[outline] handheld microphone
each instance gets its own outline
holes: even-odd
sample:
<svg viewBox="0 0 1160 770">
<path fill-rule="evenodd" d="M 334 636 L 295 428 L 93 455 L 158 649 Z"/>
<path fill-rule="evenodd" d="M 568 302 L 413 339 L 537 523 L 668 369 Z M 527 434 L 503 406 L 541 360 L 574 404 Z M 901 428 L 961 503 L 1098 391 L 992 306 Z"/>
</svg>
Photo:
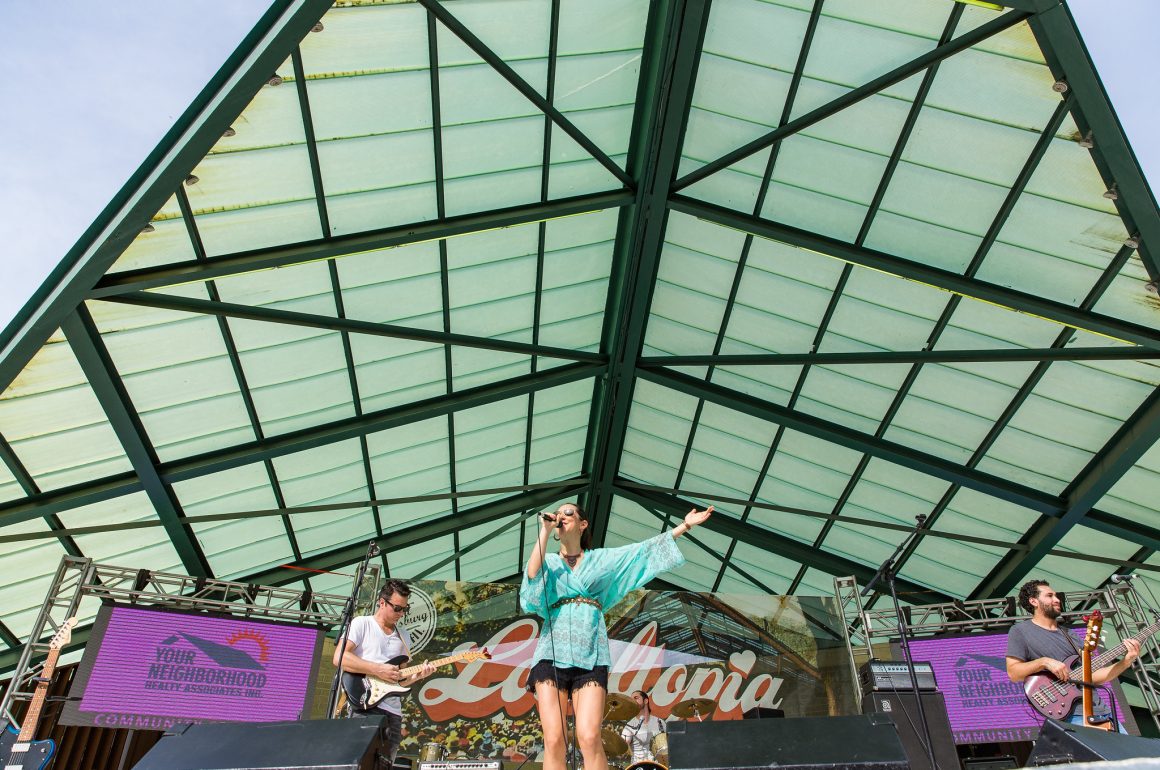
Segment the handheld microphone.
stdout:
<svg viewBox="0 0 1160 770">
<path fill-rule="evenodd" d="M 1117 575 L 1112 575 L 1110 579 L 1112 583 L 1117 583 L 1124 582 L 1136 579 L 1139 576 L 1136 574 L 1115 574 Z"/>
<path fill-rule="evenodd" d="M 562 520 L 555 514 L 543 512 L 539 514 L 542 520 L 553 524 L 557 528 L 562 528 Z"/>
</svg>

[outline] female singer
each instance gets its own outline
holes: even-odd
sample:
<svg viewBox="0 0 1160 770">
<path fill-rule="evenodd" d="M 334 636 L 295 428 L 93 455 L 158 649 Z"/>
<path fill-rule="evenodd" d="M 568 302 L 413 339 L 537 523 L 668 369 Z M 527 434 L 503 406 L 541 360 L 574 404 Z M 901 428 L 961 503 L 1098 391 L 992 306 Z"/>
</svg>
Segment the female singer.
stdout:
<svg viewBox="0 0 1160 770">
<path fill-rule="evenodd" d="M 545 618 L 528 681 L 528 689 L 535 694 L 545 745 L 543 770 L 564 770 L 566 761 L 565 716 L 570 695 L 575 716 L 575 731 L 585 770 L 607 770 L 607 761 L 600 739 L 611 659 L 603 611 L 662 572 L 682 565 L 685 559 L 673 541 L 709 518 L 714 508 L 690 511 L 679 526 L 642 542 L 616 548 L 589 550 L 591 536 L 586 514 L 576 504 L 563 504 L 554 514 L 542 514 L 538 543 L 532 550 L 521 585 L 521 607 Z M 548 534 L 554 530 L 558 533 L 559 553 L 546 554 Z"/>
</svg>

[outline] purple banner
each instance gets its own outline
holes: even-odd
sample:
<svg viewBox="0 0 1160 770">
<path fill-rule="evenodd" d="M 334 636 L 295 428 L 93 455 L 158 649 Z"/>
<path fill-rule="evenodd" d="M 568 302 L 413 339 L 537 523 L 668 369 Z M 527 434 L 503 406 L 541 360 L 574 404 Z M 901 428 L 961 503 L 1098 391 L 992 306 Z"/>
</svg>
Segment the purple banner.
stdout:
<svg viewBox="0 0 1160 770">
<path fill-rule="evenodd" d="M 322 631 L 314 628 L 125 606 L 102 606 L 71 692 L 81 700 L 67 702 L 61 723 L 113 727 L 164 729 L 177 722 L 229 721 L 257 722 L 302 719 L 309 707 Z"/>
<path fill-rule="evenodd" d="M 939 689 L 944 696 L 955 743 L 972 743 L 1031 740 L 1036 738 L 1045 718 L 1031 706 L 1024 693 L 1023 684 L 1010 681 L 1006 672 L 1006 632 L 985 634 L 911 640 L 910 644 L 913 660 L 931 662 Z M 1115 687 L 1114 707 L 1117 719 L 1123 722 L 1125 718 L 1121 709 L 1122 693 Z M 1073 630 L 1078 644 L 1082 644 L 1084 633 L 1082 629 Z M 1100 696 L 1106 701 L 1109 695 L 1105 688 Z M 1128 725 L 1129 731 L 1135 727 L 1134 722 Z"/>
</svg>

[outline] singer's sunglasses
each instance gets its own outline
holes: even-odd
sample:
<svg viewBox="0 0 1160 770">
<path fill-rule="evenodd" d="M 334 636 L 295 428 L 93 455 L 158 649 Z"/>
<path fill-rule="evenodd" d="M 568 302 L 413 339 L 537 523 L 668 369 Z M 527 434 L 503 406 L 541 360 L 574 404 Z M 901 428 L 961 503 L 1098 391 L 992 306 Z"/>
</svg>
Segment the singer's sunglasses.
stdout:
<svg viewBox="0 0 1160 770">
<path fill-rule="evenodd" d="M 557 511 L 556 510 L 556 515 L 561 515 L 571 517 L 576 515 L 579 513 L 574 509 L 570 509 L 566 510 L 562 509 Z"/>
<path fill-rule="evenodd" d="M 397 605 L 387 600 L 383 600 L 385 604 L 391 608 L 398 613 L 407 614 L 410 608 L 409 605 Z"/>
</svg>

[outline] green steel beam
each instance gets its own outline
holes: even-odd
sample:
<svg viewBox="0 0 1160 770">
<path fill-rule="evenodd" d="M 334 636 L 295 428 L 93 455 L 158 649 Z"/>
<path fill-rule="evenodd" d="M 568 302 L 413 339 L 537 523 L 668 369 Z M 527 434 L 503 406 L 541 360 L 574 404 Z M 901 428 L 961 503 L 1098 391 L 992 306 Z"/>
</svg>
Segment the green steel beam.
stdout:
<svg viewBox="0 0 1160 770">
<path fill-rule="evenodd" d="M 1129 346 L 1103 346 L 1089 347 L 1077 346 L 1069 348 L 1014 348 L 896 351 L 878 350 L 865 352 L 736 354 L 649 356 L 640 357 L 637 366 L 643 368 L 712 366 L 791 366 L 897 364 L 996 363 L 1011 362 L 1120 360 L 1125 361 L 1160 359 L 1160 350 Z"/>
<path fill-rule="evenodd" d="M 500 57 L 485 44 L 437 0 L 417 0 L 436 18 L 534 105 L 552 120 L 555 125 L 570 136 L 587 152 L 627 187 L 632 187 L 634 180 L 610 158 L 606 153 L 522 78 Z"/>
<path fill-rule="evenodd" d="M 443 415 L 452 410 L 470 408 L 601 375 L 606 369 L 602 366 L 574 364 L 463 391 L 451 397 L 437 397 L 412 404 L 364 414 L 362 418 L 353 418 L 163 464 L 161 468 L 162 480 L 167 484 L 296 452 Z M 144 486 L 135 473 L 125 473 L 0 504 L 0 527 L 14 524 L 143 491 Z"/>
<path fill-rule="evenodd" d="M 226 318 L 219 315 L 216 320 L 246 414 L 255 438 L 264 439 L 264 432 L 233 335 Z M 188 196 L 183 186 L 179 185 L 175 195 L 196 260 L 202 261 L 206 260 L 206 252 Z M 276 502 L 283 506 L 283 493 L 272 462 L 266 461 L 264 465 Z M 300 553 L 296 537 L 289 520 L 283 516 L 284 530 L 294 553 Z M 214 281 L 205 281 L 205 289 L 211 302 L 220 302 L 220 295 Z"/>
<path fill-rule="evenodd" d="M 158 469 L 159 460 L 128 394 L 101 339 L 100 332 L 82 304 L 61 324 L 67 341 L 122 447 L 188 574 L 195 576 L 212 577 L 213 573 L 192 532 L 183 519 L 180 503 L 169 484 L 162 480 Z"/>
<path fill-rule="evenodd" d="M 471 347 L 527 355 L 535 355 L 588 363 L 601 363 L 605 358 L 599 354 L 478 336 L 357 320 L 344 317 L 342 313 L 332 316 L 299 312 L 268 307 L 254 306 L 151 292 L 138 292 L 106 298 L 112 302 L 185 312 L 319 329 L 327 331 L 412 340 L 459 347 Z"/>
<path fill-rule="evenodd" d="M 26 498 L 38 495 L 42 492 L 36 482 L 5 437 L 0 434 L 0 458 L 19 485 Z M 66 534 L 57 534 L 56 536 L 62 547 L 69 556 L 84 557 L 83 553 L 73 538 Z M 57 533 L 65 529 L 63 522 L 53 513 L 46 513 L 41 517 L 50 529 Z"/>
<path fill-rule="evenodd" d="M 667 223 L 667 202 L 679 164 L 699 60 L 710 9 L 710 0 L 659 0 L 651 9 L 629 156 L 629 170 L 639 182 L 636 206 L 621 214 L 601 347 L 608 354 L 609 372 L 595 393 L 583 469 L 593 480 L 584 502 L 593 519 L 593 543 L 602 545 L 611 511 L 612 485 L 618 468 L 632 402 L 635 364 L 643 347 L 650 305 Z"/>
<path fill-rule="evenodd" d="M 1024 11 L 1011 11 L 977 28 L 931 50 L 826 104 L 807 113 L 784 125 L 779 127 L 684 176 L 675 183 L 674 190 L 681 190 L 800 131 L 825 119 L 836 113 L 907 79 L 938 62 L 974 46 L 1028 18 L 1029 14 Z"/>
<path fill-rule="evenodd" d="M 417 422 L 567 384 L 602 375 L 605 366 L 586 364 L 573 364 L 547 370 L 533 375 L 526 375 L 400 406 L 366 413 L 361 417 L 345 419 L 281 435 L 201 454 L 193 457 L 166 463 L 161 466 L 162 477 L 168 484 L 310 449 Z"/>
<path fill-rule="evenodd" d="M 8 647 L 13 650 L 20 651 L 24 646 L 20 639 L 4 624 L 0 621 L 0 642 L 2 642 Z"/>
<path fill-rule="evenodd" d="M 853 243 L 854 248 L 863 248 L 891 184 L 940 68 L 942 61 L 936 61 L 926 69 L 909 109 Z M 822 347 L 832 319 L 853 271 L 852 263 L 844 263 L 822 318 L 817 328 L 811 350 L 817 350 Z M 874 435 L 878 438 L 883 437 L 920 371 L 920 365 L 915 364 L 897 390 L 890 406 L 880 421 Z M 869 455 L 863 455 L 831 509 L 835 515 L 840 514 L 860 482 L 870 460 Z M 963 12 L 963 5 L 951 5 L 936 47 L 945 45 L 951 41 Z M 794 410 L 811 370 L 811 366 L 804 366 L 800 372 L 787 407 Z M 803 565 L 798 571 L 787 589 L 787 593 L 794 593 L 806 576 L 807 568 Z M 833 522 L 827 521 L 814 540 L 815 547 L 821 547 L 830 531 Z M 777 452 L 785 429 L 780 427 L 771 446 L 771 453 Z M 929 339 L 924 347 L 931 350 L 935 347 L 935 339 Z M 942 327 L 937 323 L 932 337 L 937 337 Z M 944 312 L 944 318 L 949 321 L 951 311 Z"/>
<path fill-rule="evenodd" d="M 1048 552 L 1052 549 L 1078 524 L 1082 523 L 1094 506 L 1160 438 L 1160 388 L 1157 388 L 1124 423 L 1108 443 L 1098 452 L 1064 492 L 1066 504 L 1063 514 L 1058 517 L 1042 517 L 1034 524 L 1025 537 L 1029 549 L 1015 556 L 1008 554 L 974 591 L 973 597 L 986 598 L 1005 595 L 1020 583 Z"/>
<path fill-rule="evenodd" d="M 227 512 L 211 514 L 187 515 L 184 520 L 191 525 L 267 517 L 343 511 L 369 507 L 388 507 L 421 502 L 462 500 L 470 498 L 529 492 L 547 488 L 555 489 L 580 487 L 587 483 L 586 479 L 577 478 L 567 482 L 555 482 L 466 490 L 454 492 L 396 497 L 295 506 L 284 506 L 266 509 Z M 55 532 L 27 531 L 9 535 L 0 534 L 0 544 L 44 540 L 62 535 L 76 536 L 152 528 L 163 526 L 157 518 L 98 525 L 74 527 Z"/>
<path fill-rule="evenodd" d="M 814 0 L 802 39 L 794 69 L 784 101 L 778 123 L 779 127 L 787 124 L 791 119 L 806 65 L 821 16 L 824 0 Z M 747 234 L 743 241 L 712 349 L 712 355 L 719 355 L 723 346 L 752 249 L 754 236 Z M 698 399 L 677 469 L 674 486 L 679 488 L 682 484 L 697 436 L 706 403 Z M 752 210 L 753 216 L 759 216 L 764 207 L 783 143 L 778 140 L 771 147 Z M 724 557 L 717 577 L 711 587 L 715 591 L 723 578 L 727 564 L 735 548 L 736 541 L 731 541 Z M 781 432 L 775 434 L 767 457 L 770 463 L 779 445 Z M 716 370 L 715 365 L 710 365 L 702 379 L 711 381 Z M 747 507 L 742 511 L 741 520 L 746 521 L 751 509 Z M 808 369 L 802 369 L 799 376 L 804 379 Z"/>
<path fill-rule="evenodd" d="M 976 277 L 1024 191 L 1047 152 L 1070 108 L 1071 98 L 1063 98 L 1056 107 L 1004 198 L 963 274 L 968 280 Z M 975 469 L 1047 371 L 1051 359 L 1042 359 L 1001 414 L 992 424 L 987 434 L 964 465 Z M 876 437 L 884 436 L 921 373 L 924 363 L 916 362 L 911 366 L 875 432 Z M 925 349 L 936 349 L 943 334 L 952 321 L 963 298 L 957 294 L 950 297 L 924 344 Z M 932 531 L 941 515 L 949 505 L 959 487 L 951 485 L 923 522 L 922 529 L 924 533 Z M 864 456 L 840 497 L 834 512 L 841 512 L 869 464 L 869 458 Z M 900 554 L 895 566 L 899 572 L 923 541 L 923 537 L 918 537 Z M 1066 328 L 1057 337 L 1051 348 L 1063 350 L 1072 334 Z M 823 527 L 818 542 L 822 542 L 829 531 L 829 525 Z M 1094 303 L 1089 293 L 1088 304 L 1082 304 L 1081 309 L 1090 310 Z"/>
<path fill-rule="evenodd" d="M 791 539 L 761 527 L 743 522 L 721 511 L 717 511 L 703 526 L 707 529 L 730 538 L 748 543 L 780 557 L 811 566 L 834 576 L 854 575 L 863 585 L 875 574 L 875 568 L 813 547 L 808 543 Z M 646 507 L 655 506 L 676 515 L 682 515 L 697 504 L 674 496 L 625 487 L 615 486 L 616 493 Z M 954 598 L 930 588 L 899 578 L 898 583 L 899 590 L 907 595 L 907 601 L 915 604 L 947 602 Z"/>
<path fill-rule="evenodd" d="M 637 369 L 637 377 L 747 415 L 771 422 L 940 479 L 961 485 L 1042 513 L 1058 513 L 1062 507 L 1062 500 L 1056 496 L 913 449 L 906 446 L 839 425 L 680 373 L 666 370 Z"/>
<path fill-rule="evenodd" d="M 1030 25 L 1047 63 L 1057 81 L 1066 82 L 1078 105 L 1072 115 L 1082 136 L 1092 132 L 1094 143 L 1091 154 L 1106 184 L 1115 185 L 1118 193 L 1116 206 L 1130 234 L 1137 233 L 1142 241 L 1139 251 L 1142 262 L 1153 280 L 1160 279 L 1160 215 L 1156 201 L 1130 145 L 1067 6 L 1061 2 L 1053 2 L 1050 7 L 1032 17 Z M 1150 98 L 1146 89 L 1139 92 L 1139 98 Z"/>
<path fill-rule="evenodd" d="M 632 193 L 620 190 L 564 198 L 545 203 L 536 203 L 409 224 L 362 233 L 335 237 L 199 260 L 191 260 L 161 267 L 121 272 L 101 278 L 87 294 L 88 298 L 100 298 L 148 289 L 206 280 L 278 267 L 282 267 L 496 229 L 621 207 L 634 201 Z"/>
<path fill-rule="evenodd" d="M 1073 328 L 1160 350 L 1160 331 L 1126 321 L 1079 309 L 1072 306 L 891 255 L 746 214 L 681 196 L 674 196 L 669 208 L 729 228 L 750 233 L 851 263 L 921 283 L 970 298 L 977 299 L 1036 316 Z"/>
<path fill-rule="evenodd" d="M 549 504 L 575 486 L 570 482 L 561 482 L 560 487 L 551 487 L 513 496 L 461 511 L 457 516 L 444 516 L 434 520 L 388 532 L 374 539 L 382 552 L 389 555 L 390 551 L 423 544 L 464 529 L 497 521 L 516 513 Z M 306 558 L 288 566 L 304 569 L 336 570 L 358 562 L 365 556 L 367 549 L 366 540 L 355 544 L 340 547 L 321 554 Z M 280 566 L 239 578 L 240 582 L 255 583 L 260 585 L 277 586 L 301 580 L 301 575 L 296 571 Z M 396 574 L 395 577 L 407 578 L 411 576 Z"/>
<path fill-rule="evenodd" d="M 99 280 L 219 139 L 299 41 L 333 4 L 333 0 L 275 0 L 254 28 L 84 234 L 0 335 L 0 392 L 7 387 L 66 318 L 81 303 Z"/>
<path fill-rule="evenodd" d="M 48 515 L 83 507 L 143 491 L 144 485 L 135 473 L 130 472 L 37 494 L 0 504 L 0 527 L 17 524 Z"/>
<path fill-rule="evenodd" d="M 1098 509 L 1094 509 L 1082 520 L 1081 525 L 1127 541 L 1132 542 L 1153 550 L 1160 551 L 1160 530 L 1104 512 Z"/>
</svg>

